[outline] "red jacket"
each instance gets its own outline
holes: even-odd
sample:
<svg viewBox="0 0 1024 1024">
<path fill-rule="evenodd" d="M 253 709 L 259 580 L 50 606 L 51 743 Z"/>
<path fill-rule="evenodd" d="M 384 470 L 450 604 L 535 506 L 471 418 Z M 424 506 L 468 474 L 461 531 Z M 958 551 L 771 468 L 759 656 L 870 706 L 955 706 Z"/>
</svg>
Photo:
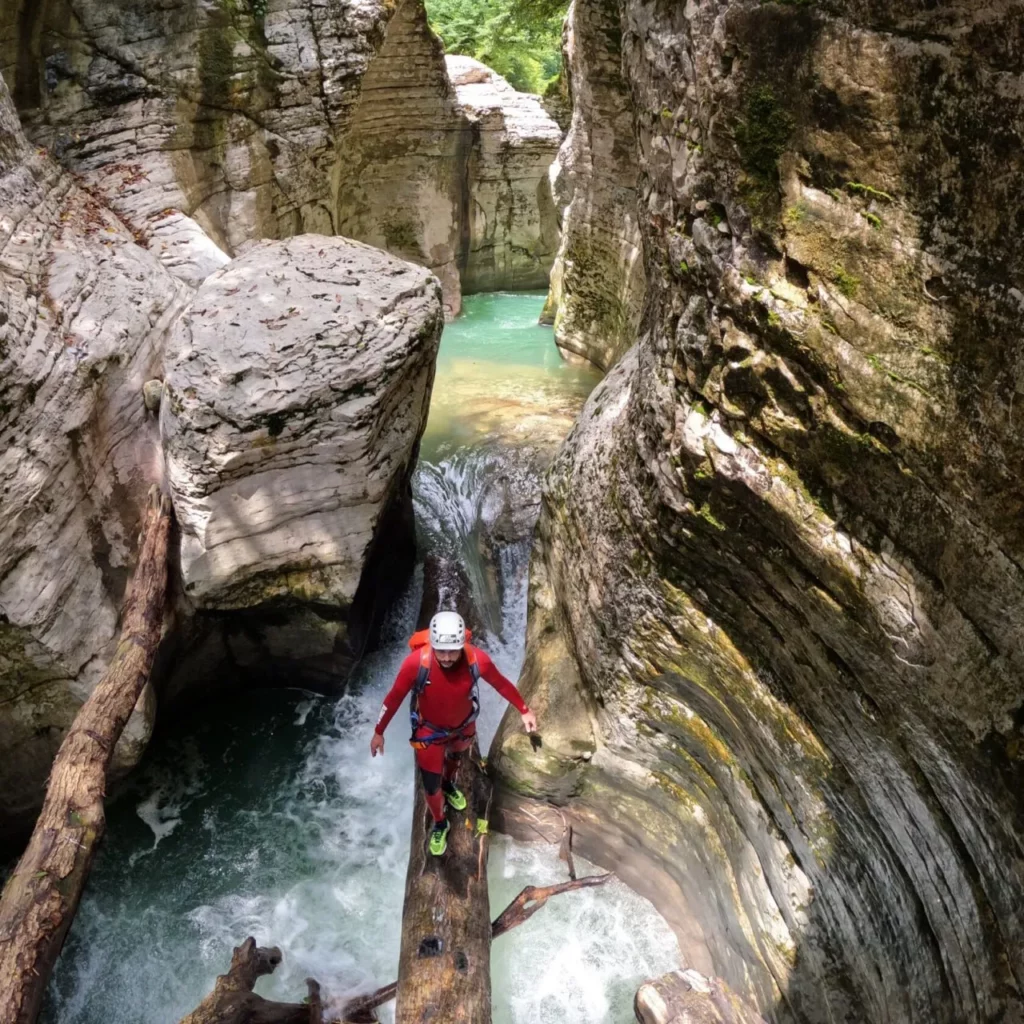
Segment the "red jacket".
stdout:
<svg viewBox="0 0 1024 1024">
<path fill-rule="evenodd" d="M 444 669 L 431 653 L 430 674 L 419 700 L 419 713 L 426 722 L 442 728 L 452 728 L 461 724 L 471 713 L 472 676 L 465 653 L 451 669 Z M 392 688 L 384 700 L 375 729 L 382 736 L 390 721 L 411 689 L 419 673 L 421 650 L 414 650 L 403 662 Z M 478 648 L 474 648 L 480 675 L 523 715 L 528 709 L 515 685 L 500 673 L 490 657 Z"/>
</svg>

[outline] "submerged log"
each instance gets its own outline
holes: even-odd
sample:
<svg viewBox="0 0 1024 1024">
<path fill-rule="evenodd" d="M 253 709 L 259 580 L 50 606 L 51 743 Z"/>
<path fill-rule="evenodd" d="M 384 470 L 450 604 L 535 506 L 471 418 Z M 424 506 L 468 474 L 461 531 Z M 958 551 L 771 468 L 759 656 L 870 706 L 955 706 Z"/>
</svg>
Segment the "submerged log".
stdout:
<svg viewBox="0 0 1024 1024">
<path fill-rule="evenodd" d="M 427 847 L 430 816 L 418 781 L 405 897 L 396 1008 L 396 1024 L 422 1024 L 428 1020 L 448 1024 L 489 1024 L 491 1017 L 490 994 L 490 949 L 491 933 L 487 879 L 487 822 L 492 788 L 475 748 L 461 761 L 456 784 L 470 797 L 466 812 L 452 812 L 447 852 L 438 858 L 431 855 Z"/>
<path fill-rule="evenodd" d="M 44 804 L 25 852 L 0 897 L 0 1020 L 7 1024 L 30 1024 L 36 1019 L 46 986 L 77 908 L 97 845 L 105 830 L 103 801 L 107 771 L 117 742 L 150 675 L 162 628 L 167 582 L 167 556 L 171 517 L 170 502 L 151 489 L 138 563 L 126 597 L 120 640 L 108 670 L 80 709 L 54 760 Z"/>
</svg>

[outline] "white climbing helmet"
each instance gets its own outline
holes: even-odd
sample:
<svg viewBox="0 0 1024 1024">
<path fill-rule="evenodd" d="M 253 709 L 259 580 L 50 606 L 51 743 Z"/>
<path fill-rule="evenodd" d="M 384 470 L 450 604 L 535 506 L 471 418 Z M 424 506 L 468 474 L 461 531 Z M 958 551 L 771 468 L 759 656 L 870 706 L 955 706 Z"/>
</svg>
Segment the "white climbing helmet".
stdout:
<svg viewBox="0 0 1024 1024">
<path fill-rule="evenodd" d="M 458 613 L 448 611 L 435 613 L 430 622 L 430 637 L 431 647 L 436 650 L 461 650 L 465 644 L 465 626 L 464 621 Z"/>
</svg>

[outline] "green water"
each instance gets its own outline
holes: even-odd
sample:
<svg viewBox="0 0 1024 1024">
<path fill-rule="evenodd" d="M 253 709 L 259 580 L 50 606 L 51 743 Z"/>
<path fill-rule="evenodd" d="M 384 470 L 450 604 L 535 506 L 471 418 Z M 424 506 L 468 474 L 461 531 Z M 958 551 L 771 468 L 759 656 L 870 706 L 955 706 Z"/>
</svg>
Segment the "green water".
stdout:
<svg viewBox="0 0 1024 1024">
<path fill-rule="evenodd" d="M 427 462 L 436 462 L 459 447 L 496 443 L 529 443 L 556 446 L 564 438 L 587 396 L 600 378 L 595 369 L 564 363 L 554 344 L 552 328 L 538 325 L 537 320 L 544 298 L 543 293 L 492 293 L 467 296 L 463 314 L 445 328 L 437 361 L 437 375 L 421 456 Z"/>
<path fill-rule="evenodd" d="M 245 698 L 206 706 L 157 736 L 138 771 L 108 800 L 108 833 L 52 983 L 43 1019 L 48 1024 L 173 1024 L 198 1003 L 229 964 L 231 949 L 248 935 L 283 950 L 284 962 L 256 991 L 282 1001 L 301 1001 L 306 976 L 316 978 L 335 1007 L 348 996 L 374 989 L 396 977 L 413 792 L 413 765 L 400 713 L 387 736 L 384 758 L 370 759 L 367 743 L 381 702 L 402 660 L 420 602 L 421 580 L 393 611 L 380 650 L 363 660 L 346 695 L 332 699 L 292 689 L 248 693 Z M 534 294 L 468 297 L 465 316 L 445 329 L 427 438 L 414 482 L 416 510 L 425 549 L 480 559 L 477 537 L 503 516 L 503 495 L 539 492 L 537 458 L 547 459 L 597 377 L 561 364 L 547 329 L 535 326 L 542 299 Z M 678 966 L 675 937 L 648 903 L 618 882 L 554 900 L 525 925 L 496 941 L 492 955 L 494 1024 L 628 1024 L 638 982 Z M 517 678 L 524 656 L 528 538 L 494 548 L 492 601 L 499 627 L 481 639 L 507 676 Z M 523 886 L 565 880 L 565 869 L 552 845 L 516 843 L 496 835 L 488 868 L 494 916 Z M 482 687 L 481 744 L 489 744 L 505 706 L 492 689 Z M 504 411 L 494 415 L 494 396 Z"/>
</svg>

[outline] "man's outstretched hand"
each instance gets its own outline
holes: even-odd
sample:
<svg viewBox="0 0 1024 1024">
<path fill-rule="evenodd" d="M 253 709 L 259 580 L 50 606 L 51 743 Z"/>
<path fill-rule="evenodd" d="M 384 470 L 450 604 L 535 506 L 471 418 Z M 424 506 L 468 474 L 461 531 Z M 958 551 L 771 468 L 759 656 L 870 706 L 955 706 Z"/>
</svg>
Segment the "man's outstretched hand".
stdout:
<svg viewBox="0 0 1024 1024">
<path fill-rule="evenodd" d="M 384 751 L 384 737 L 376 732 L 374 732 L 372 736 L 370 746 L 371 754 L 374 758 L 378 753 L 383 755 Z"/>
<path fill-rule="evenodd" d="M 527 711 L 521 715 L 523 726 L 526 732 L 531 734 L 537 732 L 537 721 L 536 717 L 532 711 Z"/>
</svg>

